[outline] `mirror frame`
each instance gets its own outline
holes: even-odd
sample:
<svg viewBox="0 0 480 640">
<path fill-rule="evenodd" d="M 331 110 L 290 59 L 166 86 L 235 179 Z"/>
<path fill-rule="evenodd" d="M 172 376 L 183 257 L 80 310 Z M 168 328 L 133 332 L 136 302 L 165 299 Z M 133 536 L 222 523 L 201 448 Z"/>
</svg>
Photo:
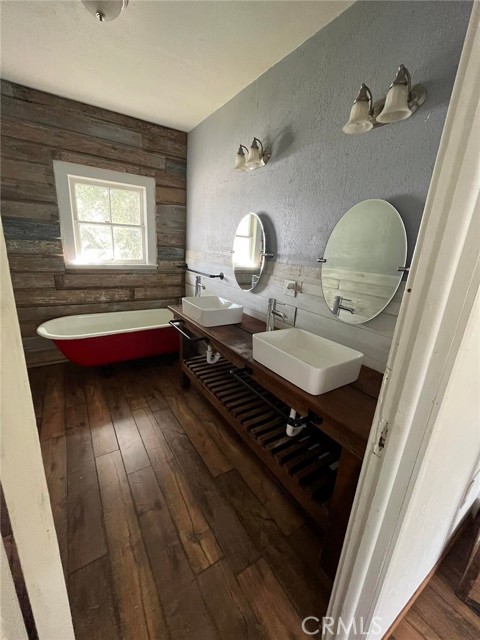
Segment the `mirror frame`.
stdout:
<svg viewBox="0 0 480 640">
<path fill-rule="evenodd" d="M 320 277 L 323 297 L 326 305 L 333 317 L 343 323 L 352 326 L 362 325 L 372 320 L 382 313 L 391 302 L 396 294 L 399 288 L 403 278 L 404 272 L 407 271 L 406 264 L 402 265 L 398 265 L 397 269 L 403 269 L 399 272 L 398 281 L 391 295 L 388 299 L 385 304 L 378 312 L 361 322 L 349 322 L 333 313 L 333 309 L 329 305 L 325 296 L 323 284 L 323 270 L 326 266 L 326 259 L 323 257 L 317 260 L 322 263 Z M 405 246 L 405 252 L 404 263 L 406 263 L 408 252 L 408 240 L 405 225 L 399 212 L 394 205 L 387 201 L 380 198 L 371 198 L 356 203 L 345 212 L 337 222 L 329 235 L 325 246 L 324 255 L 327 249 L 328 243 L 332 235 L 339 224 L 348 213 L 357 206 L 369 202 L 381 202 L 388 205 L 391 211 L 395 213 L 401 225 Z"/>
<path fill-rule="evenodd" d="M 254 285 L 247 289 L 243 288 L 239 282 L 236 276 L 235 271 L 235 265 L 234 250 L 231 251 L 232 255 L 232 268 L 234 277 L 237 284 L 242 291 L 248 292 L 253 290 L 258 285 L 264 269 L 265 263 L 265 259 L 268 255 L 266 251 L 266 238 L 265 229 L 262 221 L 259 215 L 253 212 L 249 212 L 243 216 L 238 223 L 235 230 L 234 242 L 235 242 L 236 232 L 240 224 L 246 216 L 254 216 L 256 219 L 258 224 L 261 231 L 261 241 L 262 245 L 261 252 L 261 259 L 259 267 L 259 272 L 258 276 Z"/>
</svg>

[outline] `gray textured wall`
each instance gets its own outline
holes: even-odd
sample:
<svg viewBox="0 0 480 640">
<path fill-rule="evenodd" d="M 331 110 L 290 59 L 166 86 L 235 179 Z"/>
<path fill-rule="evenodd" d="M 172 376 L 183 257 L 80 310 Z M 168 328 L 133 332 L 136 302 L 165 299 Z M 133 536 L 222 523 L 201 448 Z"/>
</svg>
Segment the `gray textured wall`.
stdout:
<svg viewBox="0 0 480 640">
<path fill-rule="evenodd" d="M 275 250 L 277 263 L 314 266 L 316 257 L 322 254 L 330 232 L 343 214 L 355 203 L 368 198 L 385 198 L 399 210 L 407 230 L 410 260 L 418 230 L 471 8 L 471 2 L 358 2 L 317 34 L 255 81 L 192 131 L 188 138 L 187 255 L 199 266 L 206 262 L 202 253 L 229 254 L 236 226 L 241 217 L 250 210 L 262 214 L 272 238 L 269 248 Z M 362 136 L 347 136 L 341 131 L 360 83 L 364 80 L 371 88 L 375 99 L 385 94 L 400 62 L 409 67 L 414 82 L 421 82 L 428 90 L 427 103 L 408 121 L 384 127 Z M 254 135 L 267 142 L 272 150 L 272 159 L 265 168 L 249 173 L 233 172 L 234 156 L 239 143 L 249 145 Z M 252 291 L 242 302 L 258 312 L 263 308 Z M 343 342 L 356 343 L 354 339 L 342 329 Z M 375 326 L 368 322 L 362 329 L 375 333 Z M 321 300 L 317 308 L 309 309 L 323 316 Z M 294 304 L 302 309 L 302 301 L 299 295 Z M 236 293 L 233 288 L 228 290 L 231 298 Z M 352 333 L 361 329 L 348 327 Z"/>
</svg>

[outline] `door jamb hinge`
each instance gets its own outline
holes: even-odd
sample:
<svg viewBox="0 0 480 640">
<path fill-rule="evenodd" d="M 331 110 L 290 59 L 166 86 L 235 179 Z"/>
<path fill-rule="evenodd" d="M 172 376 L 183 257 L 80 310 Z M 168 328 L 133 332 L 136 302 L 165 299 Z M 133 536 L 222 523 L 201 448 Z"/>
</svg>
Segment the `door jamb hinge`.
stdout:
<svg viewBox="0 0 480 640">
<path fill-rule="evenodd" d="M 380 423 L 379 428 L 377 431 L 377 437 L 374 446 L 373 453 L 379 457 L 383 457 L 384 450 L 389 431 L 389 423 L 386 421 Z"/>
</svg>

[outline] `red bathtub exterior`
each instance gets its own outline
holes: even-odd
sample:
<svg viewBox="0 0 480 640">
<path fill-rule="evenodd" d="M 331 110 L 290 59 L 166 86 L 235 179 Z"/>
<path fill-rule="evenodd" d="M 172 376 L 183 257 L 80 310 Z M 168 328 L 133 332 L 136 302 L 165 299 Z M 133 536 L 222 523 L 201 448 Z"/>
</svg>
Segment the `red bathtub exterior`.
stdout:
<svg viewBox="0 0 480 640">
<path fill-rule="evenodd" d="M 68 340 L 53 340 L 54 343 L 67 359 L 76 364 L 90 366 L 107 365 L 116 362 L 131 360 L 163 354 L 177 353 L 179 349 L 179 334 L 173 327 L 167 327 L 88 338 Z"/>
</svg>

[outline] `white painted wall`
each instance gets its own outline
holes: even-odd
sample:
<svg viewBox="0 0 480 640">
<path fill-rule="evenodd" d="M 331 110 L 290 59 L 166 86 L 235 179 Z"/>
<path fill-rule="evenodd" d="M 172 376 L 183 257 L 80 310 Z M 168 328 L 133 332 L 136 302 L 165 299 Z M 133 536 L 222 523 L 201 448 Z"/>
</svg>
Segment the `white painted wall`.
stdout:
<svg viewBox="0 0 480 640">
<path fill-rule="evenodd" d="M 322 256 L 330 233 L 345 212 L 363 199 L 385 199 L 397 208 L 406 227 L 408 242 L 408 265 L 413 252 L 471 7 L 470 2 L 358 2 L 197 126 L 188 136 L 187 250 L 186 261 L 194 269 L 213 273 L 224 270 L 226 280 L 208 282 L 209 288 L 265 318 L 268 296 L 276 297 L 297 307 L 297 326 L 364 352 L 366 365 L 384 373 L 398 313 L 398 299 L 381 314 L 365 324 L 346 325 L 333 316 L 324 302 L 316 258 Z M 348 136 L 341 132 L 360 81 L 365 80 L 377 98 L 387 89 L 400 62 L 407 66 L 415 82 L 425 83 L 429 94 L 424 106 L 408 120 L 358 136 Z M 257 287 L 250 293 L 239 290 L 230 269 L 232 243 L 239 220 L 250 211 L 261 215 L 267 235 L 267 251 L 275 253 Z M 234 155 L 240 142 L 248 146 L 255 135 L 271 148 L 272 156 L 267 166 L 254 172 L 233 172 Z M 308 285 L 295 299 L 282 297 L 284 278 Z"/>
<path fill-rule="evenodd" d="M 477 293 L 475 302 L 433 430 L 422 467 L 415 485 L 377 605 L 373 615 L 381 617 L 383 628 L 388 628 L 420 584 L 434 566 L 453 532 L 479 495 L 480 485 L 480 293 Z"/>
</svg>

